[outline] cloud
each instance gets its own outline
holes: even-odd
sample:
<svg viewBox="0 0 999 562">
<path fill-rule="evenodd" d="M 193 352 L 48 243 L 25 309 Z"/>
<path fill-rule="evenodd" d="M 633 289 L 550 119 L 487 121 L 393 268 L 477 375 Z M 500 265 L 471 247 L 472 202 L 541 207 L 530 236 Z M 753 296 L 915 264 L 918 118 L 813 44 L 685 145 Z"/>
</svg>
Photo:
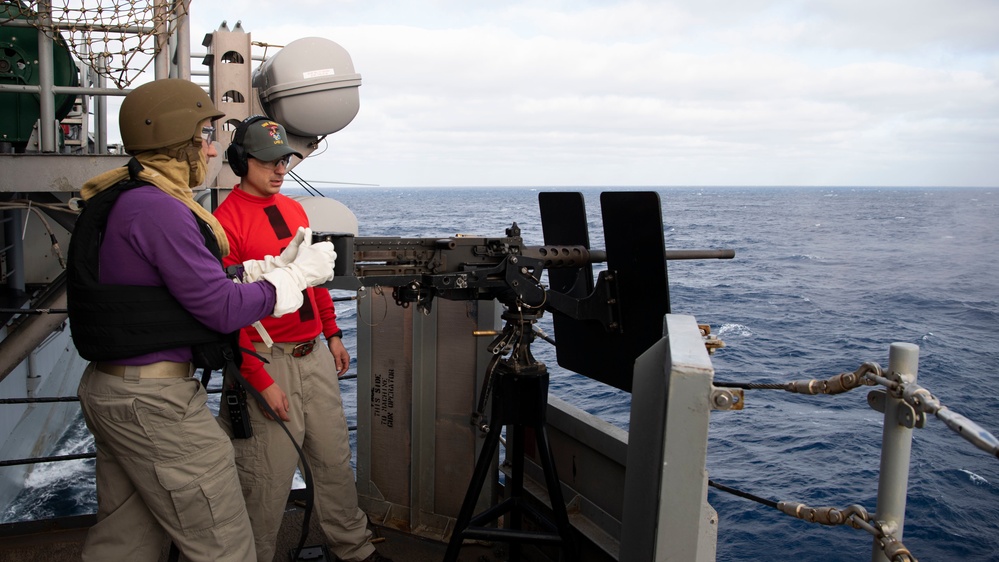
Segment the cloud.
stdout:
<svg viewBox="0 0 999 562">
<path fill-rule="evenodd" d="M 346 47 L 363 78 L 361 110 L 355 122 L 329 139 L 329 151 L 303 164 L 300 173 L 313 178 L 393 185 L 818 185 L 999 185 L 999 165 L 991 163 L 999 143 L 999 34 L 994 33 L 999 9 L 989 1 L 864 3 L 840 0 L 804 4 L 764 0 L 737 2 L 558 2 L 505 3 L 475 7 L 449 0 L 433 2 L 301 2 L 276 14 L 263 2 L 242 3 L 243 25 L 258 39 L 282 45 L 300 36 L 325 36 Z M 201 16 L 194 7 L 196 37 L 218 25 L 222 9 L 214 4 Z"/>
</svg>

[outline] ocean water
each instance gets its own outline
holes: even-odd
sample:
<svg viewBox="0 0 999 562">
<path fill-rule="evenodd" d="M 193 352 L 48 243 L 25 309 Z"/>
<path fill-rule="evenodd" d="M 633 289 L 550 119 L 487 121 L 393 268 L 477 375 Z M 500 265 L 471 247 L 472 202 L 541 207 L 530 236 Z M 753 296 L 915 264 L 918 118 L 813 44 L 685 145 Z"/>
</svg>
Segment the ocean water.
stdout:
<svg viewBox="0 0 999 562">
<path fill-rule="evenodd" d="M 667 266 L 672 310 L 711 325 L 727 346 L 712 357 L 717 381 L 771 382 L 830 377 L 872 360 L 886 369 L 891 342 L 908 342 L 920 346 L 919 382 L 950 407 L 998 435 L 999 353 L 999 189 L 723 188 L 660 188 L 667 249 L 735 249 L 734 260 L 674 261 Z M 708 461 L 709 476 L 715 481 L 773 501 L 800 501 L 816 507 L 861 504 L 872 516 L 875 511 L 882 415 L 867 407 L 865 388 L 838 396 L 797 396 L 778 391 L 747 391 L 744 411 L 712 413 Z M 977 449 L 932 417 L 925 428 L 914 431 L 904 543 L 920 561 L 999 561 L 999 460 Z M 452 236 L 456 234 L 499 235 L 515 220 L 528 244 L 542 244 L 536 189 L 410 189 L 348 188 L 323 190 L 352 209 L 359 219 L 361 236 Z M 871 539 L 866 532 L 846 527 L 824 527 L 794 519 L 755 503 L 710 488 L 709 500 L 719 514 L 718 560 L 854 561 L 870 559 Z M 16 504 L 0 517 L 1 521 L 91 512 L 95 506 L 92 460 L 39 466 Z M 552 373 L 552 393 L 623 428 L 629 424 L 629 395 L 557 368 L 553 350 L 540 341 L 531 349 Z M 598 188 L 581 189 L 587 201 L 592 247 L 603 248 Z M 86 431 L 78 424 L 62 440 L 63 453 L 93 450 Z M 352 302 L 338 303 L 338 314 L 353 355 L 355 310 Z M 356 407 L 355 384 L 346 380 L 342 387 L 348 412 Z"/>
</svg>

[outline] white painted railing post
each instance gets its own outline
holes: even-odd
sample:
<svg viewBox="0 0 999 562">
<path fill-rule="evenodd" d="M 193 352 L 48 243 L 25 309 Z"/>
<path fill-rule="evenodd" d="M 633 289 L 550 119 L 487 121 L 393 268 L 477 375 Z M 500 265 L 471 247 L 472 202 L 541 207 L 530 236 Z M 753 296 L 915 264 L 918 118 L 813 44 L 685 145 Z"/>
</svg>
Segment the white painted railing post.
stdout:
<svg viewBox="0 0 999 562">
<path fill-rule="evenodd" d="M 896 539 L 902 541 L 907 493 L 913 425 L 915 421 L 915 414 L 912 408 L 901 399 L 894 396 L 889 391 L 885 401 L 883 434 L 877 504 L 875 520 L 888 524 L 888 529 Z M 905 343 L 894 343 L 890 346 L 888 378 L 901 383 L 915 383 L 917 378 L 919 349 L 917 345 Z M 889 562 L 875 539 L 872 549 L 871 562 Z"/>
</svg>

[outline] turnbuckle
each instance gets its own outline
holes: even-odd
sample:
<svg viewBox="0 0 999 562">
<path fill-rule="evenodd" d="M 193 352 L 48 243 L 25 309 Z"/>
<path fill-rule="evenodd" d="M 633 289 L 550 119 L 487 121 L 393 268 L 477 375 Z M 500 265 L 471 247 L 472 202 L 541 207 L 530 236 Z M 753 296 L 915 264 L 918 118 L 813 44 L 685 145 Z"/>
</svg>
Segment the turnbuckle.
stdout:
<svg viewBox="0 0 999 562">
<path fill-rule="evenodd" d="M 828 394 L 832 395 L 843 393 L 863 385 L 873 385 L 874 381 L 869 378 L 867 374 L 874 374 L 880 377 L 881 371 L 880 366 L 872 362 L 866 362 L 853 372 L 847 372 L 839 374 L 826 380 L 815 379 L 799 381 L 791 381 L 784 384 L 783 388 L 788 392 L 813 395 L 820 394 Z"/>
<path fill-rule="evenodd" d="M 803 520 L 828 526 L 848 524 L 855 528 L 861 528 L 855 523 L 854 516 L 858 517 L 863 521 L 867 521 L 869 516 L 863 507 L 855 504 L 841 510 L 834 507 L 821 507 L 813 508 L 803 503 L 795 502 L 777 502 L 777 508 L 784 513 Z"/>
</svg>

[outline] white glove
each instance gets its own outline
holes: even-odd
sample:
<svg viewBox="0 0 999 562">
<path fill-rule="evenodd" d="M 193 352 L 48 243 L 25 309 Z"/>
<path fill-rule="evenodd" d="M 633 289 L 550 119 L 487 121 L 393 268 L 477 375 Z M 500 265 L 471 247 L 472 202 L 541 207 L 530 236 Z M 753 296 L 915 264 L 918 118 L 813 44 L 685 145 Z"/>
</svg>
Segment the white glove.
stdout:
<svg viewBox="0 0 999 562">
<path fill-rule="evenodd" d="M 301 307 L 304 301 L 302 291 L 308 287 L 314 287 L 332 280 L 336 254 L 332 242 L 322 242 L 312 245 L 310 238 L 300 246 L 295 260 L 286 267 L 274 269 L 261 275 L 261 278 L 269 282 L 275 287 L 277 299 L 273 313 L 275 317 L 294 311 Z"/>
<path fill-rule="evenodd" d="M 333 271 L 337 255 L 332 242 L 324 241 L 316 244 L 304 243 L 300 246 L 298 254 L 293 262 L 287 266 L 287 269 L 297 275 L 301 276 L 306 286 L 311 287 L 319 286 L 332 280 L 334 275 Z"/>
<path fill-rule="evenodd" d="M 311 242 L 312 236 L 311 228 L 300 226 L 295 236 L 289 243 L 279 256 L 266 256 L 261 260 L 248 260 L 242 263 L 244 271 L 242 281 L 246 283 L 253 282 L 261 279 L 263 274 L 267 273 L 276 269 L 286 267 L 294 261 L 298 254 L 300 247 L 306 239 Z"/>
<path fill-rule="evenodd" d="M 273 285 L 276 291 L 276 301 L 272 314 L 275 318 L 297 310 L 304 304 L 303 291 L 305 287 L 301 277 L 295 275 L 287 268 L 278 268 L 263 274 L 261 278 Z"/>
</svg>

